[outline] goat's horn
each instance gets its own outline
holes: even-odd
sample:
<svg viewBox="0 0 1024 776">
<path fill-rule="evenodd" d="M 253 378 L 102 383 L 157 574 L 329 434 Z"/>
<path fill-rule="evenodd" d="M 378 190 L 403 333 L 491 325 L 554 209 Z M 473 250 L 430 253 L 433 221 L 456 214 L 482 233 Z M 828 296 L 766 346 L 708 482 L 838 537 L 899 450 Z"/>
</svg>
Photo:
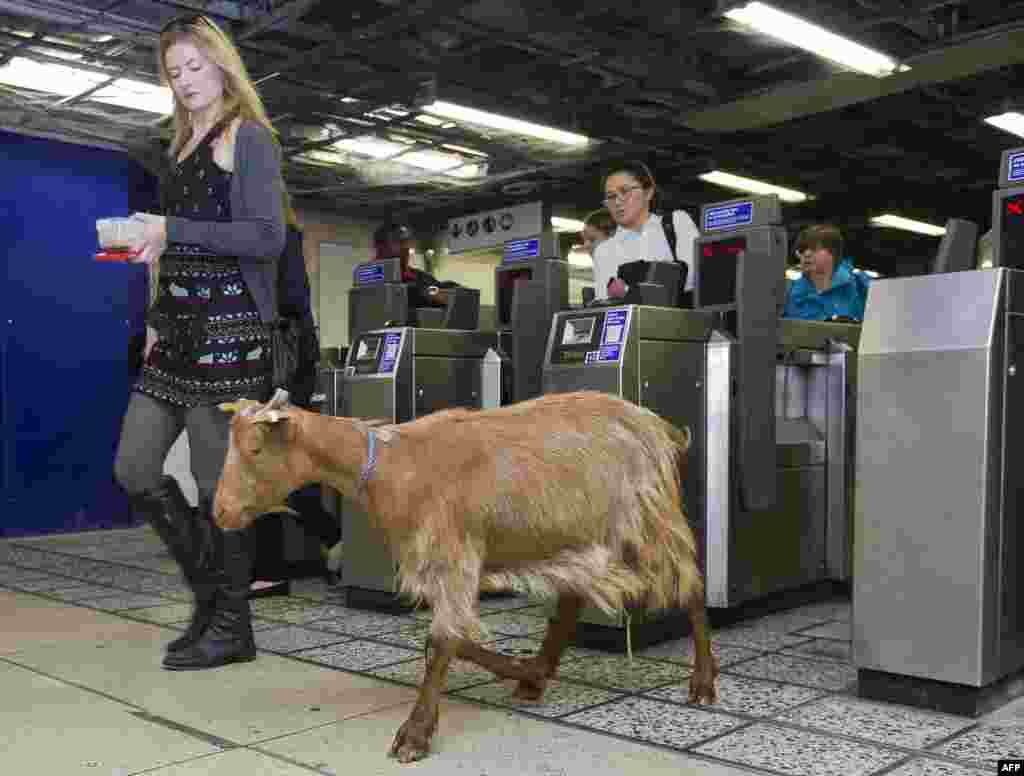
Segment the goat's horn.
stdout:
<svg viewBox="0 0 1024 776">
<path fill-rule="evenodd" d="M 230 413 L 236 413 L 243 416 L 251 415 L 258 403 L 249 399 L 240 399 L 237 401 L 218 404 L 218 408 L 223 411 Z"/>
<path fill-rule="evenodd" d="M 267 404 L 265 409 L 276 409 L 285 406 L 289 400 L 289 393 L 285 390 L 279 387 L 275 392 L 273 396 Z"/>
<path fill-rule="evenodd" d="M 251 421 L 255 423 L 277 423 L 288 418 L 288 414 L 275 409 L 267 409 L 265 408 L 260 410 L 251 417 Z"/>
</svg>

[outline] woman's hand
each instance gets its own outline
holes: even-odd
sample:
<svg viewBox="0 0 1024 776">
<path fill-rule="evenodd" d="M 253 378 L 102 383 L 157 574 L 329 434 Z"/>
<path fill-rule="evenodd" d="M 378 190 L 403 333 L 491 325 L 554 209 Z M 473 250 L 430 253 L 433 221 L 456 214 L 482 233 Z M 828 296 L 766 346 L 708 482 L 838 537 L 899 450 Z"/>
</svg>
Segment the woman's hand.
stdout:
<svg viewBox="0 0 1024 776">
<path fill-rule="evenodd" d="M 148 361 L 151 352 L 159 338 L 155 329 L 147 325 L 146 328 L 146 340 L 143 353 L 143 360 Z"/>
<path fill-rule="evenodd" d="M 133 250 L 138 251 L 138 255 L 131 259 L 131 263 L 141 263 L 150 264 L 158 259 L 166 249 L 167 245 L 166 224 L 166 217 L 148 213 L 136 213 L 131 217 L 144 222 L 142 235 L 136 243 L 132 246 Z"/>
<path fill-rule="evenodd" d="M 627 284 L 620 278 L 616 277 L 608 284 L 607 291 L 609 298 L 621 298 L 625 296 L 627 292 Z"/>
</svg>

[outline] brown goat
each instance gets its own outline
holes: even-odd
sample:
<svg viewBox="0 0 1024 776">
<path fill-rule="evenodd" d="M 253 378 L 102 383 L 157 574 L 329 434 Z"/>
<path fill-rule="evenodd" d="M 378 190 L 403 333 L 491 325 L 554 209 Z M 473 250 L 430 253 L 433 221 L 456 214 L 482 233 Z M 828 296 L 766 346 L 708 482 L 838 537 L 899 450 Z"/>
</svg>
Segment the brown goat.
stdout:
<svg viewBox="0 0 1024 776">
<path fill-rule="evenodd" d="M 692 626 L 696 664 L 690 680 L 691 702 L 715 702 L 717 669 L 706 631 L 702 581 L 696 562 L 695 540 L 681 505 L 679 466 L 690 437 L 646 409 L 599 392 L 556 394 L 502 408 L 483 411 L 447 410 L 398 426 L 312 414 L 287 405 L 287 394 L 279 392 L 265 407 L 249 400 L 221 407 L 237 413 L 232 423 L 231 444 L 215 497 L 215 521 L 226 530 L 244 528 L 259 515 L 275 509 L 290 492 L 310 482 L 325 482 L 361 504 L 380 526 L 397 561 L 401 592 L 433 606 L 431 637 L 434 649 L 413 711 L 396 736 L 390 753 L 405 763 L 425 757 L 437 724 L 439 699 L 452 657 L 471 660 L 500 676 L 519 680 L 516 696 L 539 700 L 575 630 L 579 608 L 587 601 L 612 614 L 632 603 L 655 609 L 687 607 Z M 485 650 L 477 644 L 484 630 L 476 608 L 479 590 L 510 590 L 558 597 L 559 619 L 550 625 L 538 656 L 518 660 Z M 378 441 L 375 465 L 367 466 L 369 435 Z"/>
</svg>

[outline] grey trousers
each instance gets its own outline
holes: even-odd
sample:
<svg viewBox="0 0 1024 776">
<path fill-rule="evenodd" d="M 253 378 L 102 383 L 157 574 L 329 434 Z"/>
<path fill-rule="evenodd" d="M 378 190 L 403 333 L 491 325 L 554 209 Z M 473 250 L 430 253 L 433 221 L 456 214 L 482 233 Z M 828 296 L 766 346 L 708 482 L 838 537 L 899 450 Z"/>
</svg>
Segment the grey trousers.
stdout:
<svg viewBox="0 0 1024 776">
<path fill-rule="evenodd" d="M 200 504 L 209 507 L 212 503 L 229 444 L 230 415 L 218 409 L 216 405 L 185 408 L 163 402 L 138 392 L 132 392 L 124 418 L 114 466 L 115 478 L 129 494 L 139 494 L 154 490 L 162 483 L 165 458 L 183 429 L 188 431 L 191 470 L 198 488 Z"/>
</svg>

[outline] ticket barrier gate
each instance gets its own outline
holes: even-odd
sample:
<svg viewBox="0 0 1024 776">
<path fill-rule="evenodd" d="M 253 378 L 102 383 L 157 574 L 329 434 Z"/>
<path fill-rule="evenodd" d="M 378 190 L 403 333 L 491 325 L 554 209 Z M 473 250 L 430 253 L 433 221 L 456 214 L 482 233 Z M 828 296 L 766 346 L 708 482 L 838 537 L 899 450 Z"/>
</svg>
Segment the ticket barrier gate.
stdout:
<svg viewBox="0 0 1024 776">
<path fill-rule="evenodd" d="M 498 406 L 500 399 L 500 363 L 494 351 L 497 347 L 497 333 L 439 330 L 402 327 L 382 329 L 358 335 L 350 349 L 340 386 L 339 414 L 364 419 L 387 419 L 395 423 L 411 421 L 442 409 L 459 407 L 476 408 Z M 352 501 L 341 497 L 340 504 L 344 556 L 340 582 L 346 593 L 348 606 L 399 611 L 409 606 L 396 597 L 396 566 L 380 532 L 375 529 L 365 511 Z"/>
<path fill-rule="evenodd" d="M 778 204 L 759 199 L 706 207 L 702 222 L 709 224 L 708 210 L 730 208 L 748 216 L 744 227 L 705 233 L 696 243 L 696 310 L 633 306 L 566 311 L 555 316 L 545 362 L 545 393 L 590 389 L 610 392 L 649 408 L 692 434 L 684 485 L 685 506 L 696 535 L 706 579 L 708 608 L 731 609 L 763 597 L 826 580 L 849 579 L 852 407 L 847 400 L 854 390 L 854 361 L 860 327 L 856 325 L 779 320 L 786 235 L 777 225 Z M 654 613 L 631 611 L 628 630 L 634 645 L 649 644 L 687 632 L 686 616 L 680 612 Z M 627 623 L 589 607 L 582 615 L 578 643 L 621 650 L 627 639 Z"/>
<path fill-rule="evenodd" d="M 976 717 L 1021 694 L 1024 671 L 1024 612 L 1020 555 L 1024 501 L 1024 293 L 1024 148 L 1004 152 L 998 188 L 993 196 L 994 269 L 890 279 L 871 285 L 860 354 L 853 604 L 853 651 L 861 696 Z"/>
</svg>

